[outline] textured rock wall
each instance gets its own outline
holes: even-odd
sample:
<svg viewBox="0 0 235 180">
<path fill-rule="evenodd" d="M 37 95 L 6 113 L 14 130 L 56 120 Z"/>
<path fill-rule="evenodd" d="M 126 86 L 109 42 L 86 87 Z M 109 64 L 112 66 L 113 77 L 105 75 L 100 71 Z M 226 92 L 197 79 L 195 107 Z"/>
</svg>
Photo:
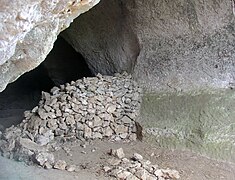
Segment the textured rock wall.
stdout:
<svg viewBox="0 0 235 180">
<path fill-rule="evenodd" d="M 61 0 L 63 1 L 55 0 L 50 1 L 44 0 L 41 1 L 37 0 L 18 0 L 14 1 L 10 0 L 2 0 L 0 3 L 0 72 L 0 91 L 4 90 L 7 84 L 13 81 L 25 72 L 26 72 L 38 66 L 46 57 L 52 48 L 58 34 L 63 30 L 68 27 L 73 19 L 88 10 L 99 2 L 99 0 Z"/>
<path fill-rule="evenodd" d="M 108 74 L 125 70 L 132 73 L 139 82 L 150 91 L 184 91 L 213 88 L 223 88 L 228 87 L 234 84 L 235 68 L 234 64 L 235 54 L 234 18 L 231 3 L 231 1 L 213 0 L 204 1 L 202 0 L 176 0 L 172 1 L 160 0 L 151 0 L 147 1 L 137 0 L 102 0 L 100 4 L 89 12 L 78 18 L 64 34 L 64 36 L 76 50 L 83 54 L 87 60 L 90 67 L 93 71 Z"/>
</svg>

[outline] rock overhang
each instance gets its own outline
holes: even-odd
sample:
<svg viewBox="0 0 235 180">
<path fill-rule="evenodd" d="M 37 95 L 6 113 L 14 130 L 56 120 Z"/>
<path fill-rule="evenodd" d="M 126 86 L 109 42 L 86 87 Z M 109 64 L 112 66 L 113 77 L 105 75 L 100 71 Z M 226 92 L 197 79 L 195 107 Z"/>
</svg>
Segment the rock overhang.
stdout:
<svg viewBox="0 0 235 180">
<path fill-rule="evenodd" d="M 27 0 L 27 2 L 21 0 L 17 1 L 3 0 L 1 3 L 1 10 L 0 23 L 1 30 L 0 47 L 0 70 L 1 74 L 0 79 L 0 91 L 3 91 L 7 85 L 17 79 L 20 75 L 33 69 L 39 65 L 46 57 L 51 50 L 58 35 L 62 30 L 66 29 L 75 18 L 81 14 L 87 11 L 98 3 L 100 0 L 80 0 L 60 1 L 56 0 L 52 1 L 47 1 Z"/>
</svg>

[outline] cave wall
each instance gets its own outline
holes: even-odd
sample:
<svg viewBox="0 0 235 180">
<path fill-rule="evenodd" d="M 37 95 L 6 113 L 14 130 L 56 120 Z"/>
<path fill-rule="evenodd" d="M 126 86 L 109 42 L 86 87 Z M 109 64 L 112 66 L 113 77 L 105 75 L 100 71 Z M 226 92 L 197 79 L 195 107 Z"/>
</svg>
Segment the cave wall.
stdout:
<svg viewBox="0 0 235 180">
<path fill-rule="evenodd" d="M 73 81 L 75 81 L 84 77 L 86 77 L 93 76 L 84 59 L 81 54 L 80 54 L 73 49 L 62 37 L 58 37 L 51 52 L 48 55 L 45 60 L 42 64 L 47 70 L 49 76 L 55 84 L 57 86 Z"/>
<path fill-rule="evenodd" d="M 14 81 L 24 73 L 29 71 L 35 68 L 44 60 L 51 50 L 58 35 L 61 31 L 67 28 L 74 18 L 87 11 L 98 3 L 100 0 L 54 0 L 50 1 L 46 0 L 1 0 L 0 5 L 0 45 L 0 92 L 4 90 L 8 84 Z"/>
<path fill-rule="evenodd" d="M 227 88 L 234 85 L 235 67 L 235 55 L 234 16 L 232 10 L 231 1 L 213 0 L 177 0 L 173 1 L 159 0 L 151 0 L 147 1 L 137 0 L 102 0 L 97 6 L 87 13 L 79 17 L 63 34 L 64 38 L 79 52 L 83 55 L 94 73 L 100 72 L 104 74 L 111 74 L 114 72 L 127 71 L 133 74 L 136 79 L 148 92 L 171 91 L 188 91 L 202 89 Z"/>
<path fill-rule="evenodd" d="M 143 99 L 141 116 L 139 120 L 146 136 L 150 135 L 153 143 L 157 142 L 159 146 L 174 148 L 188 148 L 218 157 L 226 156 L 234 162 L 235 142 L 234 138 L 235 98 L 234 86 L 235 66 L 234 61 L 235 55 L 234 18 L 231 1 L 213 0 L 156 0 L 143 1 L 139 0 L 102 0 L 97 6 L 75 20 L 72 24 L 62 35 L 72 47 L 84 57 L 93 74 L 99 73 L 108 74 L 125 71 L 131 73 L 134 77 L 146 90 Z M 0 71 L 0 92 L 4 89 L 8 83 L 14 81 L 22 74 L 38 66 L 46 57 L 50 51 L 60 31 L 64 30 L 75 17 L 93 7 L 99 0 L 93 0 L 73 1 L 44 1 L 30 0 L 22 2 L 16 1 L 4 0 L 0 2 L 2 13 L 0 17 Z M 50 78 L 55 79 L 67 76 L 67 72 L 70 68 L 65 65 L 60 52 L 47 57 L 53 60 L 49 63 L 45 62 Z M 231 87 L 228 91 L 217 92 L 213 90 Z M 54 70 L 60 66 L 64 68 L 63 72 Z M 192 92 L 198 90 L 210 90 L 207 92 Z M 65 50 L 62 45 L 61 52 Z"/>
<path fill-rule="evenodd" d="M 143 128 L 144 140 L 159 147 L 191 150 L 210 157 L 235 162 L 234 120 L 235 116 L 235 93 L 234 88 L 235 82 L 235 45 L 234 16 L 231 1 L 217 0 L 150 0 L 146 1 L 140 0 L 102 0 L 97 6 L 87 13 L 79 17 L 62 35 L 77 51 L 81 53 L 94 73 L 101 72 L 105 74 L 110 74 L 114 72 L 129 71 L 145 90 L 141 107 L 141 114 L 138 121 Z"/>
</svg>

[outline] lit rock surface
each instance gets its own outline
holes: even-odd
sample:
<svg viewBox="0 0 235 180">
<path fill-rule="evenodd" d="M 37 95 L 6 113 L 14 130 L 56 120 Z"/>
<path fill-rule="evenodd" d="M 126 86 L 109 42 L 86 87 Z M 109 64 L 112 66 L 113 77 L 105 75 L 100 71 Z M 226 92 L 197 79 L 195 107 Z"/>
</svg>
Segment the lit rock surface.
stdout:
<svg viewBox="0 0 235 180">
<path fill-rule="evenodd" d="M 45 58 L 52 48 L 58 34 L 70 25 L 74 18 L 87 11 L 98 3 L 100 0 L 72 0 L 64 1 L 55 0 L 49 1 L 45 0 L 41 1 L 37 0 L 25 0 L 27 1 L 19 0 L 15 1 L 9 0 L 2 0 L 0 3 L 0 54 L 0 92 L 5 88 L 7 84 L 13 81 L 23 74 L 38 66 Z"/>
<path fill-rule="evenodd" d="M 108 74 L 125 71 L 132 73 L 136 80 L 140 83 L 150 92 L 188 91 L 201 89 L 222 88 L 233 86 L 235 81 L 235 67 L 234 63 L 235 55 L 234 17 L 231 4 L 231 1 L 221 1 L 209 0 L 205 1 L 195 0 L 187 0 L 161 1 L 151 0 L 147 1 L 137 0 L 127 1 L 111 0 L 103 0 L 97 6 L 87 13 L 75 20 L 71 27 L 66 30 L 64 36 L 69 43 L 79 52 L 84 56 L 93 72 L 97 73 Z"/>
</svg>

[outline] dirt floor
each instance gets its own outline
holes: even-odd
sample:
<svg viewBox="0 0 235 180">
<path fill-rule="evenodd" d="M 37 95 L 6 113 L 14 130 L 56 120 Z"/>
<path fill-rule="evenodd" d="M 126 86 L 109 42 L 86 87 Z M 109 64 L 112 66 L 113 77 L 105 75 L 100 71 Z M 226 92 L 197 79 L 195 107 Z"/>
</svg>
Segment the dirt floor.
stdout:
<svg viewBox="0 0 235 180">
<path fill-rule="evenodd" d="M 160 168 L 169 168 L 178 170 L 182 180 L 235 180 L 235 164 L 231 164 L 223 162 L 220 162 L 203 157 L 190 152 L 165 150 L 157 148 L 145 143 L 141 142 L 124 143 L 118 142 L 91 141 L 91 142 L 81 146 L 81 144 L 66 144 L 65 146 L 71 150 L 69 155 L 64 149 L 58 150 L 55 154 L 56 158 L 63 160 L 67 162 L 78 166 L 79 168 L 75 172 L 71 172 L 55 170 L 47 170 L 34 166 L 27 166 L 22 163 L 17 162 L 0 157 L 0 180 L 16 180 L 20 179 L 27 180 L 38 180 L 47 179 L 51 180 L 78 179 L 82 180 L 95 179 L 110 179 L 110 177 L 106 177 L 101 167 L 107 164 L 106 160 L 109 158 L 108 152 L 112 149 L 116 149 L 122 147 L 127 157 L 131 157 L 133 153 L 137 152 L 142 155 L 146 159 L 150 160 L 154 164 L 158 164 Z"/>
</svg>

